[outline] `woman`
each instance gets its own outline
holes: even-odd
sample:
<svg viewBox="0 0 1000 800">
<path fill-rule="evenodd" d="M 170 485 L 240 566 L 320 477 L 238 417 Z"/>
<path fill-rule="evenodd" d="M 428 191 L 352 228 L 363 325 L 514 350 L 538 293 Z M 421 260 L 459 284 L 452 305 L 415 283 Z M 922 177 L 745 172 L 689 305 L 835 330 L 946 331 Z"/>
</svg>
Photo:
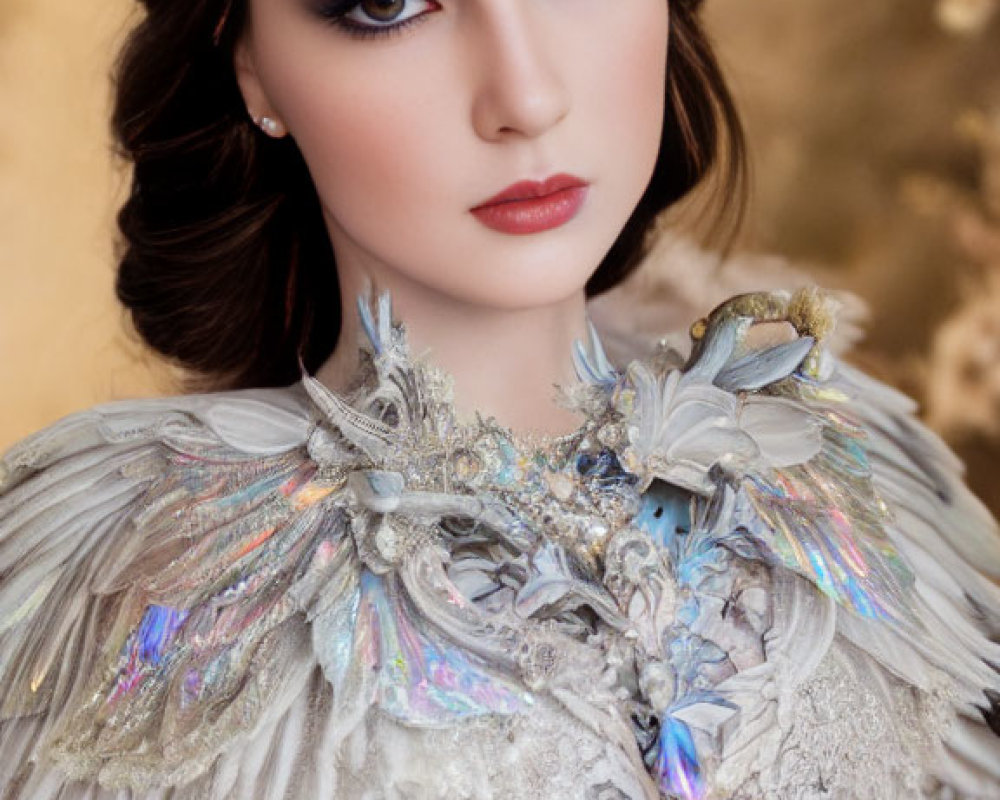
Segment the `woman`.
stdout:
<svg viewBox="0 0 1000 800">
<path fill-rule="evenodd" d="M 564 0 L 146 0 L 147 13 L 120 61 L 115 127 L 136 174 L 120 223 L 126 241 L 117 290 L 151 347 L 226 391 L 105 406 L 64 419 L 6 454 L 0 512 L 0 784 L 8 797 L 548 797 L 1000 797 L 999 590 L 985 575 L 1000 576 L 997 527 L 961 484 L 953 457 L 912 419 L 908 402 L 835 361 L 823 345 L 834 320 L 818 293 L 742 295 L 692 326 L 690 354 L 667 349 L 615 370 L 585 318 L 584 298 L 614 285 L 637 264 L 653 217 L 703 180 L 729 142 L 729 191 L 740 186 L 739 125 L 697 20 L 697 2 Z"/>
</svg>

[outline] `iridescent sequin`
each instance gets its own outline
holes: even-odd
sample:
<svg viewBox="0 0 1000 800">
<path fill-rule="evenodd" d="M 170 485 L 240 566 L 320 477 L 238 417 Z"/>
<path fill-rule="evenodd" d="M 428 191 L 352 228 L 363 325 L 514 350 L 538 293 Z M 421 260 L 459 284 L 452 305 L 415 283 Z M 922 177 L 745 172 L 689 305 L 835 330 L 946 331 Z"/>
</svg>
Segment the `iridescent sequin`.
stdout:
<svg viewBox="0 0 1000 800">
<path fill-rule="evenodd" d="M 158 669 L 162 666 L 169 649 L 182 626 L 189 616 L 189 612 L 153 604 L 147 608 L 137 628 L 129 637 L 122 649 L 121 657 L 123 664 L 108 698 L 108 703 L 115 703 L 135 689 L 143 680 L 158 677 Z"/>
</svg>

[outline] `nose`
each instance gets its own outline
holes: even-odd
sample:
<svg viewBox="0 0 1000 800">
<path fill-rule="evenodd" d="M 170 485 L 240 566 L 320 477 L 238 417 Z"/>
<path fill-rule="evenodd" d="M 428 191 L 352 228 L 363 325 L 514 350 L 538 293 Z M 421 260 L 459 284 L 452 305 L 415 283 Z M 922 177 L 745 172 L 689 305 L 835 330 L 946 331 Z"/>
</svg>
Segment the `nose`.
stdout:
<svg viewBox="0 0 1000 800">
<path fill-rule="evenodd" d="M 558 65 L 557 41 L 547 32 L 556 33 L 557 20 L 543 20 L 538 8 L 545 5 L 522 0 L 477 3 L 480 12 L 477 16 L 477 34 L 468 38 L 479 76 L 472 108 L 473 126 L 480 137 L 491 142 L 513 137 L 537 138 L 565 117 L 570 110 L 570 95 Z"/>
</svg>

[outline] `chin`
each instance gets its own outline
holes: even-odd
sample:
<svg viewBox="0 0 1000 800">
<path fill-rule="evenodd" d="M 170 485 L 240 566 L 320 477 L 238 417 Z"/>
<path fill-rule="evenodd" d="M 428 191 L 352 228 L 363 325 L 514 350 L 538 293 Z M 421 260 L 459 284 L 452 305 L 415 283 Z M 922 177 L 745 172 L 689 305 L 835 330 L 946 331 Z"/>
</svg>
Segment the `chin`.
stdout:
<svg viewBox="0 0 1000 800">
<path fill-rule="evenodd" d="M 509 247 L 493 246 L 491 258 L 480 260 L 475 271 L 478 279 L 462 288 L 470 301 L 507 310 L 527 309 L 564 302 L 584 291 L 587 283 L 600 264 L 613 243 L 615 237 L 603 237 L 595 242 L 592 229 L 586 243 L 578 239 L 568 247 L 566 241 L 533 242 L 524 237 Z"/>
<path fill-rule="evenodd" d="M 581 269 L 577 266 L 552 270 L 551 263 L 543 266 L 522 265 L 515 269 L 498 269 L 486 279 L 452 293 L 463 295 L 468 302 L 487 307 L 511 311 L 532 309 L 564 303 L 581 294 L 592 274 L 592 269 Z M 590 260 L 576 263 L 591 264 Z"/>
</svg>

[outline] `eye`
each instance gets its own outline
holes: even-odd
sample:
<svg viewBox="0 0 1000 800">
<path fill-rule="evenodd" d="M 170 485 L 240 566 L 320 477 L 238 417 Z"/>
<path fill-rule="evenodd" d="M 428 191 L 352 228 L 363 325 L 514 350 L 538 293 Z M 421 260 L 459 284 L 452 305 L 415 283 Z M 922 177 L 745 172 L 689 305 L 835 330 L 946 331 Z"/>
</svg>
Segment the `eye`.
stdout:
<svg viewBox="0 0 1000 800">
<path fill-rule="evenodd" d="M 380 24 L 386 24 L 400 21 L 401 16 L 408 5 L 417 5 L 409 3 L 405 0 L 363 0 L 346 16 L 351 19 L 351 14 L 361 13 L 369 19 Z M 365 21 L 354 16 L 354 20 L 362 23 Z M 408 15 L 401 18 L 408 19 Z"/>
<path fill-rule="evenodd" d="M 374 36 L 396 32 L 415 22 L 429 12 L 440 9 L 440 4 L 434 0 L 360 0 L 360 2 L 335 3 L 321 10 L 321 14 L 350 34 L 361 37 Z"/>
</svg>

